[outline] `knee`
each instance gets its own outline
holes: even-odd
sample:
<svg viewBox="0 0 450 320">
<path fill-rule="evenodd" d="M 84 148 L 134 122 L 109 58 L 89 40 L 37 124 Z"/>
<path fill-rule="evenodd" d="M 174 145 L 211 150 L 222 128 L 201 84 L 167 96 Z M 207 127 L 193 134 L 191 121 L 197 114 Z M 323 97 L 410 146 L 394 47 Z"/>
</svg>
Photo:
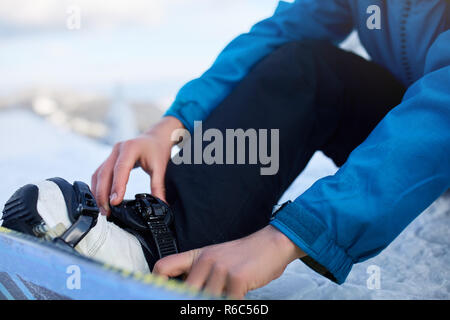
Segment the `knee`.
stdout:
<svg viewBox="0 0 450 320">
<path fill-rule="evenodd" d="M 271 88 L 277 88 L 281 84 L 284 88 L 284 92 L 290 89 L 298 90 L 298 86 L 310 86 L 314 84 L 317 73 L 317 67 L 320 63 L 321 56 L 319 52 L 324 52 L 326 44 L 321 41 L 296 41 L 287 43 L 278 48 L 270 54 L 258 64 L 250 74 L 253 80 L 258 79 L 257 83 L 261 83 L 265 85 L 270 85 Z"/>
<path fill-rule="evenodd" d="M 334 45 L 326 41 L 320 40 L 304 40 L 300 41 L 295 41 L 289 42 L 283 45 L 274 51 L 271 55 L 276 56 L 291 57 L 298 61 L 302 59 L 315 59 L 326 53 L 336 49 Z"/>
<path fill-rule="evenodd" d="M 274 78 L 275 76 L 288 74 L 303 78 L 306 76 L 311 76 L 315 73 L 316 67 L 321 60 L 326 56 L 324 55 L 332 54 L 332 49 L 333 45 L 325 41 L 311 40 L 305 40 L 303 41 L 295 41 L 287 43 L 278 48 L 270 54 L 260 63 L 259 68 L 267 71 L 263 74 L 267 74 Z"/>
</svg>

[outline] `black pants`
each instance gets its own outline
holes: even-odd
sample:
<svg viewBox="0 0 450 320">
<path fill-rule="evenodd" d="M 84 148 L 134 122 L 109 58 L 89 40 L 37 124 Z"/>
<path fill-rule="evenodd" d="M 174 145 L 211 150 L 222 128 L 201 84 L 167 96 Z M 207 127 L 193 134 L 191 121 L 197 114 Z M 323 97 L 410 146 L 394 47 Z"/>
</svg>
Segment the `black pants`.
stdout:
<svg viewBox="0 0 450 320">
<path fill-rule="evenodd" d="M 216 128 L 225 133 L 225 129 L 279 129 L 279 169 L 277 175 L 260 175 L 260 165 L 225 164 L 203 165 L 188 164 L 176 165 L 170 161 L 167 170 L 166 178 L 167 198 L 175 213 L 175 227 L 180 249 L 184 251 L 243 237 L 260 229 L 268 224 L 274 206 L 284 192 L 305 167 L 316 150 L 321 150 L 339 166 L 343 164 L 353 149 L 361 144 L 388 111 L 400 103 L 405 89 L 389 72 L 377 65 L 325 42 L 305 41 L 286 44 L 258 63 L 222 103 L 218 105 L 203 124 L 203 129 Z"/>
</svg>

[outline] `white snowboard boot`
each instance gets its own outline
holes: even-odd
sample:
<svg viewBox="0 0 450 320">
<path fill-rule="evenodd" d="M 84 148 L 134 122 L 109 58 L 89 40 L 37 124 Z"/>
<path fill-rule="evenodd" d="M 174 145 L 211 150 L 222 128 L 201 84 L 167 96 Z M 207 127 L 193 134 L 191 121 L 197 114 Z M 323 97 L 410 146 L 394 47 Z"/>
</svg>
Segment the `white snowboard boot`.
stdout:
<svg viewBox="0 0 450 320">
<path fill-rule="evenodd" d="M 0 221 L 0 225 L 20 232 L 51 240 L 59 237 L 75 223 L 79 209 L 79 198 L 73 185 L 60 178 L 54 178 L 34 184 L 29 184 L 16 191 L 6 204 Z M 74 247 L 80 254 L 110 265 L 130 271 L 144 273 L 151 272 L 141 244 L 135 236 L 119 227 L 112 222 L 107 221 L 105 216 L 98 214 L 95 224 L 79 242 Z M 92 197 L 88 195 L 90 203 L 96 206 L 95 201 Z"/>
</svg>

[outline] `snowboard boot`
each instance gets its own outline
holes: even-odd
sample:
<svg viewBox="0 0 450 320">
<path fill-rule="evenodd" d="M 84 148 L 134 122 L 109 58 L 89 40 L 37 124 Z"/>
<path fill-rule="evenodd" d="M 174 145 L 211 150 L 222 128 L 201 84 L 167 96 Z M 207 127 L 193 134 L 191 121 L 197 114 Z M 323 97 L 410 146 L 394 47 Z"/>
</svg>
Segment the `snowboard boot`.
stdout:
<svg viewBox="0 0 450 320">
<path fill-rule="evenodd" d="M 95 199 L 88 186 L 82 182 L 75 182 L 73 185 L 61 178 L 53 178 L 34 184 L 28 184 L 17 190 L 5 205 L 0 225 L 10 229 L 51 241 L 62 247 L 75 250 L 82 255 L 116 267 L 135 272 L 146 273 L 150 272 L 158 259 L 177 252 L 176 242 L 169 227 L 173 215 L 167 205 L 160 200 L 148 194 L 137 195 L 135 200 L 127 200 L 117 207 L 112 207 L 112 212 L 109 219 L 100 214 Z"/>
</svg>

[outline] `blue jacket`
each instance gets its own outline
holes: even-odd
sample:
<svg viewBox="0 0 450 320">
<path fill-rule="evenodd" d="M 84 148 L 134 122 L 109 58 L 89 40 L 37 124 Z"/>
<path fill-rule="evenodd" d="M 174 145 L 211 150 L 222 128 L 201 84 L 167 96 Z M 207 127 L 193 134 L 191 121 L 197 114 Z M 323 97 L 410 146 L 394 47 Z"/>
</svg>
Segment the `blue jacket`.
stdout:
<svg viewBox="0 0 450 320">
<path fill-rule="evenodd" d="M 222 52 L 211 67 L 201 77 L 186 84 L 179 92 L 173 104 L 166 114 L 177 117 L 191 131 L 195 120 L 204 120 L 258 61 L 285 43 L 305 39 L 322 39 L 338 44 L 353 30 L 357 30 L 362 43 L 373 61 L 385 67 L 408 88 L 401 103 L 384 118 L 365 141 L 351 153 L 347 161 L 335 175 L 318 180 L 311 188 L 277 212 L 271 223 L 308 254 L 312 261 L 309 265 L 317 270 L 325 268 L 329 277 L 338 283 L 344 282 L 353 264 L 377 255 L 418 215 L 450 186 L 450 0 L 298 0 L 292 3 L 280 2 L 273 16 L 256 24 L 249 32 L 234 39 Z M 368 28 L 367 21 L 373 13 L 367 8 L 376 4 L 380 9 L 380 29 Z"/>
</svg>

